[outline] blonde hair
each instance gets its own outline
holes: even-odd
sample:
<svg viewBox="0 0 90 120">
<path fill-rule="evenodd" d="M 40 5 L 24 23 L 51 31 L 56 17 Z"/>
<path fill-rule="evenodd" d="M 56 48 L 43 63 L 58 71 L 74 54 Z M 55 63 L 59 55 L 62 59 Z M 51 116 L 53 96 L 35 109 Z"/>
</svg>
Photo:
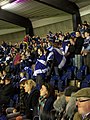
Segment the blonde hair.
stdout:
<svg viewBox="0 0 90 120">
<path fill-rule="evenodd" d="M 24 82 L 28 85 L 30 85 L 31 89 L 31 90 L 36 87 L 36 82 L 31 79 L 28 80 Z"/>
</svg>

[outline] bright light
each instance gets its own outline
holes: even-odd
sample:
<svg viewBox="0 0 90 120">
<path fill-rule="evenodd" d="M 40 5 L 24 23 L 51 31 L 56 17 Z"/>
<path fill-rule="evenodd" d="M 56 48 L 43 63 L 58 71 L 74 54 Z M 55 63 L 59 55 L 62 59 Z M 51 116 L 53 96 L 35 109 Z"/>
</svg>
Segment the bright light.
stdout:
<svg viewBox="0 0 90 120">
<path fill-rule="evenodd" d="M 12 7 L 15 3 L 14 1 L 13 3 L 9 3 L 1 7 L 1 9 L 6 9 L 11 8 L 11 5 Z"/>
<path fill-rule="evenodd" d="M 14 5 L 18 3 L 24 1 L 22 0 L 12 0 L 12 1 L 5 4 L 1 6 L 1 9 L 6 9 L 13 8 L 13 4 Z"/>
<path fill-rule="evenodd" d="M 9 0 L 5 0 L 1 2 L 0 1 L 0 6 L 2 6 L 9 3 Z"/>
</svg>

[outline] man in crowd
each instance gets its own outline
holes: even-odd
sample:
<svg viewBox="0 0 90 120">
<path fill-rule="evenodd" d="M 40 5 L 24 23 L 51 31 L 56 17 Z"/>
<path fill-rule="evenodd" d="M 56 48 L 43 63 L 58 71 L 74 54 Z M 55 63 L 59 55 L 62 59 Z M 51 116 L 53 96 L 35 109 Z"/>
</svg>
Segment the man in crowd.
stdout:
<svg viewBox="0 0 90 120">
<path fill-rule="evenodd" d="M 79 90 L 79 91 L 74 94 L 74 98 L 75 96 L 77 101 L 76 102 L 77 108 L 78 106 L 78 111 L 74 116 L 73 120 L 90 120 L 90 87 L 86 88 L 83 88 Z"/>
<path fill-rule="evenodd" d="M 81 52 L 84 41 L 84 40 L 81 35 L 80 31 L 76 31 L 76 35 L 75 46 L 75 67 L 76 65 L 79 70 L 80 68 L 81 65 L 82 67 L 82 59 Z"/>
</svg>

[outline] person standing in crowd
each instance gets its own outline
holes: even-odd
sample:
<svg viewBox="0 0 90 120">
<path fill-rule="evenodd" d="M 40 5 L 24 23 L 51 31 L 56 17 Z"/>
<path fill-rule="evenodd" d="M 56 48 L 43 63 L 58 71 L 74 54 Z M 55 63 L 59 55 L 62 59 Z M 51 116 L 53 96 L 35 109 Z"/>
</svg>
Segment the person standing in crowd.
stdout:
<svg viewBox="0 0 90 120">
<path fill-rule="evenodd" d="M 61 69 L 65 66 L 66 60 L 66 59 L 61 50 L 60 49 L 59 40 L 54 40 L 53 38 L 52 42 L 53 40 L 53 44 L 51 48 L 49 50 L 49 46 L 47 49 L 48 53 L 47 51 L 48 54 L 46 54 L 47 58 L 47 62 L 49 67 L 47 74 L 47 79 L 50 80 L 51 76 L 52 75 L 56 75 L 57 76 L 61 75 L 62 72 L 59 72 L 63 70 Z"/>
<path fill-rule="evenodd" d="M 38 54 L 39 56 L 36 62 L 33 76 L 37 77 L 36 78 L 36 82 L 38 86 L 39 85 L 40 88 L 43 83 L 44 82 L 46 81 L 44 81 L 45 79 L 48 68 L 47 67 L 47 60 L 46 62 L 47 59 L 45 54 L 44 53 L 44 49 L 40 47 L 39 49 L 38 47 Z"/>
<path fill-rule="evenodd" d="M 81 36 L 81 35 L 80 31 L 76 31 L 76 35 L 75 46 L 75 66 L 79 69 L 82 65 L 82 59 L 81 52 L 84 41 L 84 40 Z"/>
<path fill-rule="evenodd" d="M 87 65 L 88 67 L 88 73 L 90 73 L 90 61 L 89 63 L 90 59 L 90 30 L 88 30 L 90 29 L 86 30 L 84 34 L 85 34 L 84 44 L 83 45 L 81 53 L 83 57 L 84 61 L 84 65 Z"/>
<path fill-rule="evenodd" d="M 76 92 L 73 96 L 76 97 L 76 104 L 78 108 L 78 112 L 76 112 L 76 114 L 74 116 L 73 120 L 90 120 L 90 87 L 86 87 L 88 88 L 83 88 Z"/>
<path fill-rule="evenodd" d="M 59 47 L 59 40 L 55 40 L 54 44 L 53 45 L 54 49 L 53 47 L 53 52 L 54 60 L 53 58 L 54 63 L 54 67 L 55 75 L 59 75 L 60 72 L 58 71 L 61 71 L 64 66 L 65 66 L 66 60 L 66 59 Z"/>
<path fill-rule="evenodd" d="M 65 56 L 67 60 L 67 63 L 69 60 L 69 64 L 74 66 L 75 64 L 75 44 L 74 37 L 71 37 L 70 40 L 70 44 L 68 44 L 68 50 L 66 54 L 65 55 Z"/>
</svg>

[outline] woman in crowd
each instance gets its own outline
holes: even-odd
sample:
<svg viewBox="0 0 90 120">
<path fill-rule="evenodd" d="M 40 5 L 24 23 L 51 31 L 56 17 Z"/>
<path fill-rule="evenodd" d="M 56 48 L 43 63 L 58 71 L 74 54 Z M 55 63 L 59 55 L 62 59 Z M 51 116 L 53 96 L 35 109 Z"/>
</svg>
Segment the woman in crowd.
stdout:
<svg viewBox="0 0 90 120">
<path fill-rule="evenodd" d="M 31 80 L 28 80 L 24 78 L 20 80 L 20 87 L 21 91 L 19 105 L 19 111 L 18 111 L 14 108 L 8 108 L 6 112 L 9 114 L 7 116 L 9 120 L 22 120 L 26 119 L 33 120 L 39 120 L 38 107 L 39 103 L 39 99 L 40 93 L 38 89 L 36 88 L 36 84 L 33 80 L 29 79 Z M 24 87 L 24 90 L 26 94 L 24 94 L 23 89 Z M 12 111 L 12 112 L 10 115 L 9 112 L 10 112 Z"/>
<path fill-rule="evenodd" d="M 24 99 L 25 105 L 25 116 L 21 116 L 22 120 L 23 119 L 25 118 L 26 120 L 26 118 L 32 120 L 38 120 L 39 119 L 38 114 L 38 108 L 39 98 L 40 94 L 38 89 L 36 88 L 36 84 L 33 80 L 29 79 L 31 80 L 27 80 L 26 79 L 24 88 L 26 93 L 27 93 Z M 18 116 L 16 119 L 18 120 Z"/>
<path fill-rule="evenodd" d="M 51 111 L 53 108 L 53 104 L 56 98 L 54 88 L 48 83 L 44 83 L 46 84 L 43 84 L 40 90 L 40 95 L 39 104 L 40 118 L 42 120 L 52 120 L 51 116 L 50 115 Z"/>
<path fill-rule="evenodd" d="M 48 68 L 47 70 L 47 60 L 46 62 L 47 59 L 45 53 L 44 55 L 44 50 L 41 46 L 39 49 L 38 47 L 38 56 L 39 56 L 37 60 L 35 65 L 34 74 L 33 74 L 36 78 L 36 82 L 39 86 L 41 89 L 41 85 L 43 84 L 44 81 L 45 83 L 45 79 Z"/>
</svg>

